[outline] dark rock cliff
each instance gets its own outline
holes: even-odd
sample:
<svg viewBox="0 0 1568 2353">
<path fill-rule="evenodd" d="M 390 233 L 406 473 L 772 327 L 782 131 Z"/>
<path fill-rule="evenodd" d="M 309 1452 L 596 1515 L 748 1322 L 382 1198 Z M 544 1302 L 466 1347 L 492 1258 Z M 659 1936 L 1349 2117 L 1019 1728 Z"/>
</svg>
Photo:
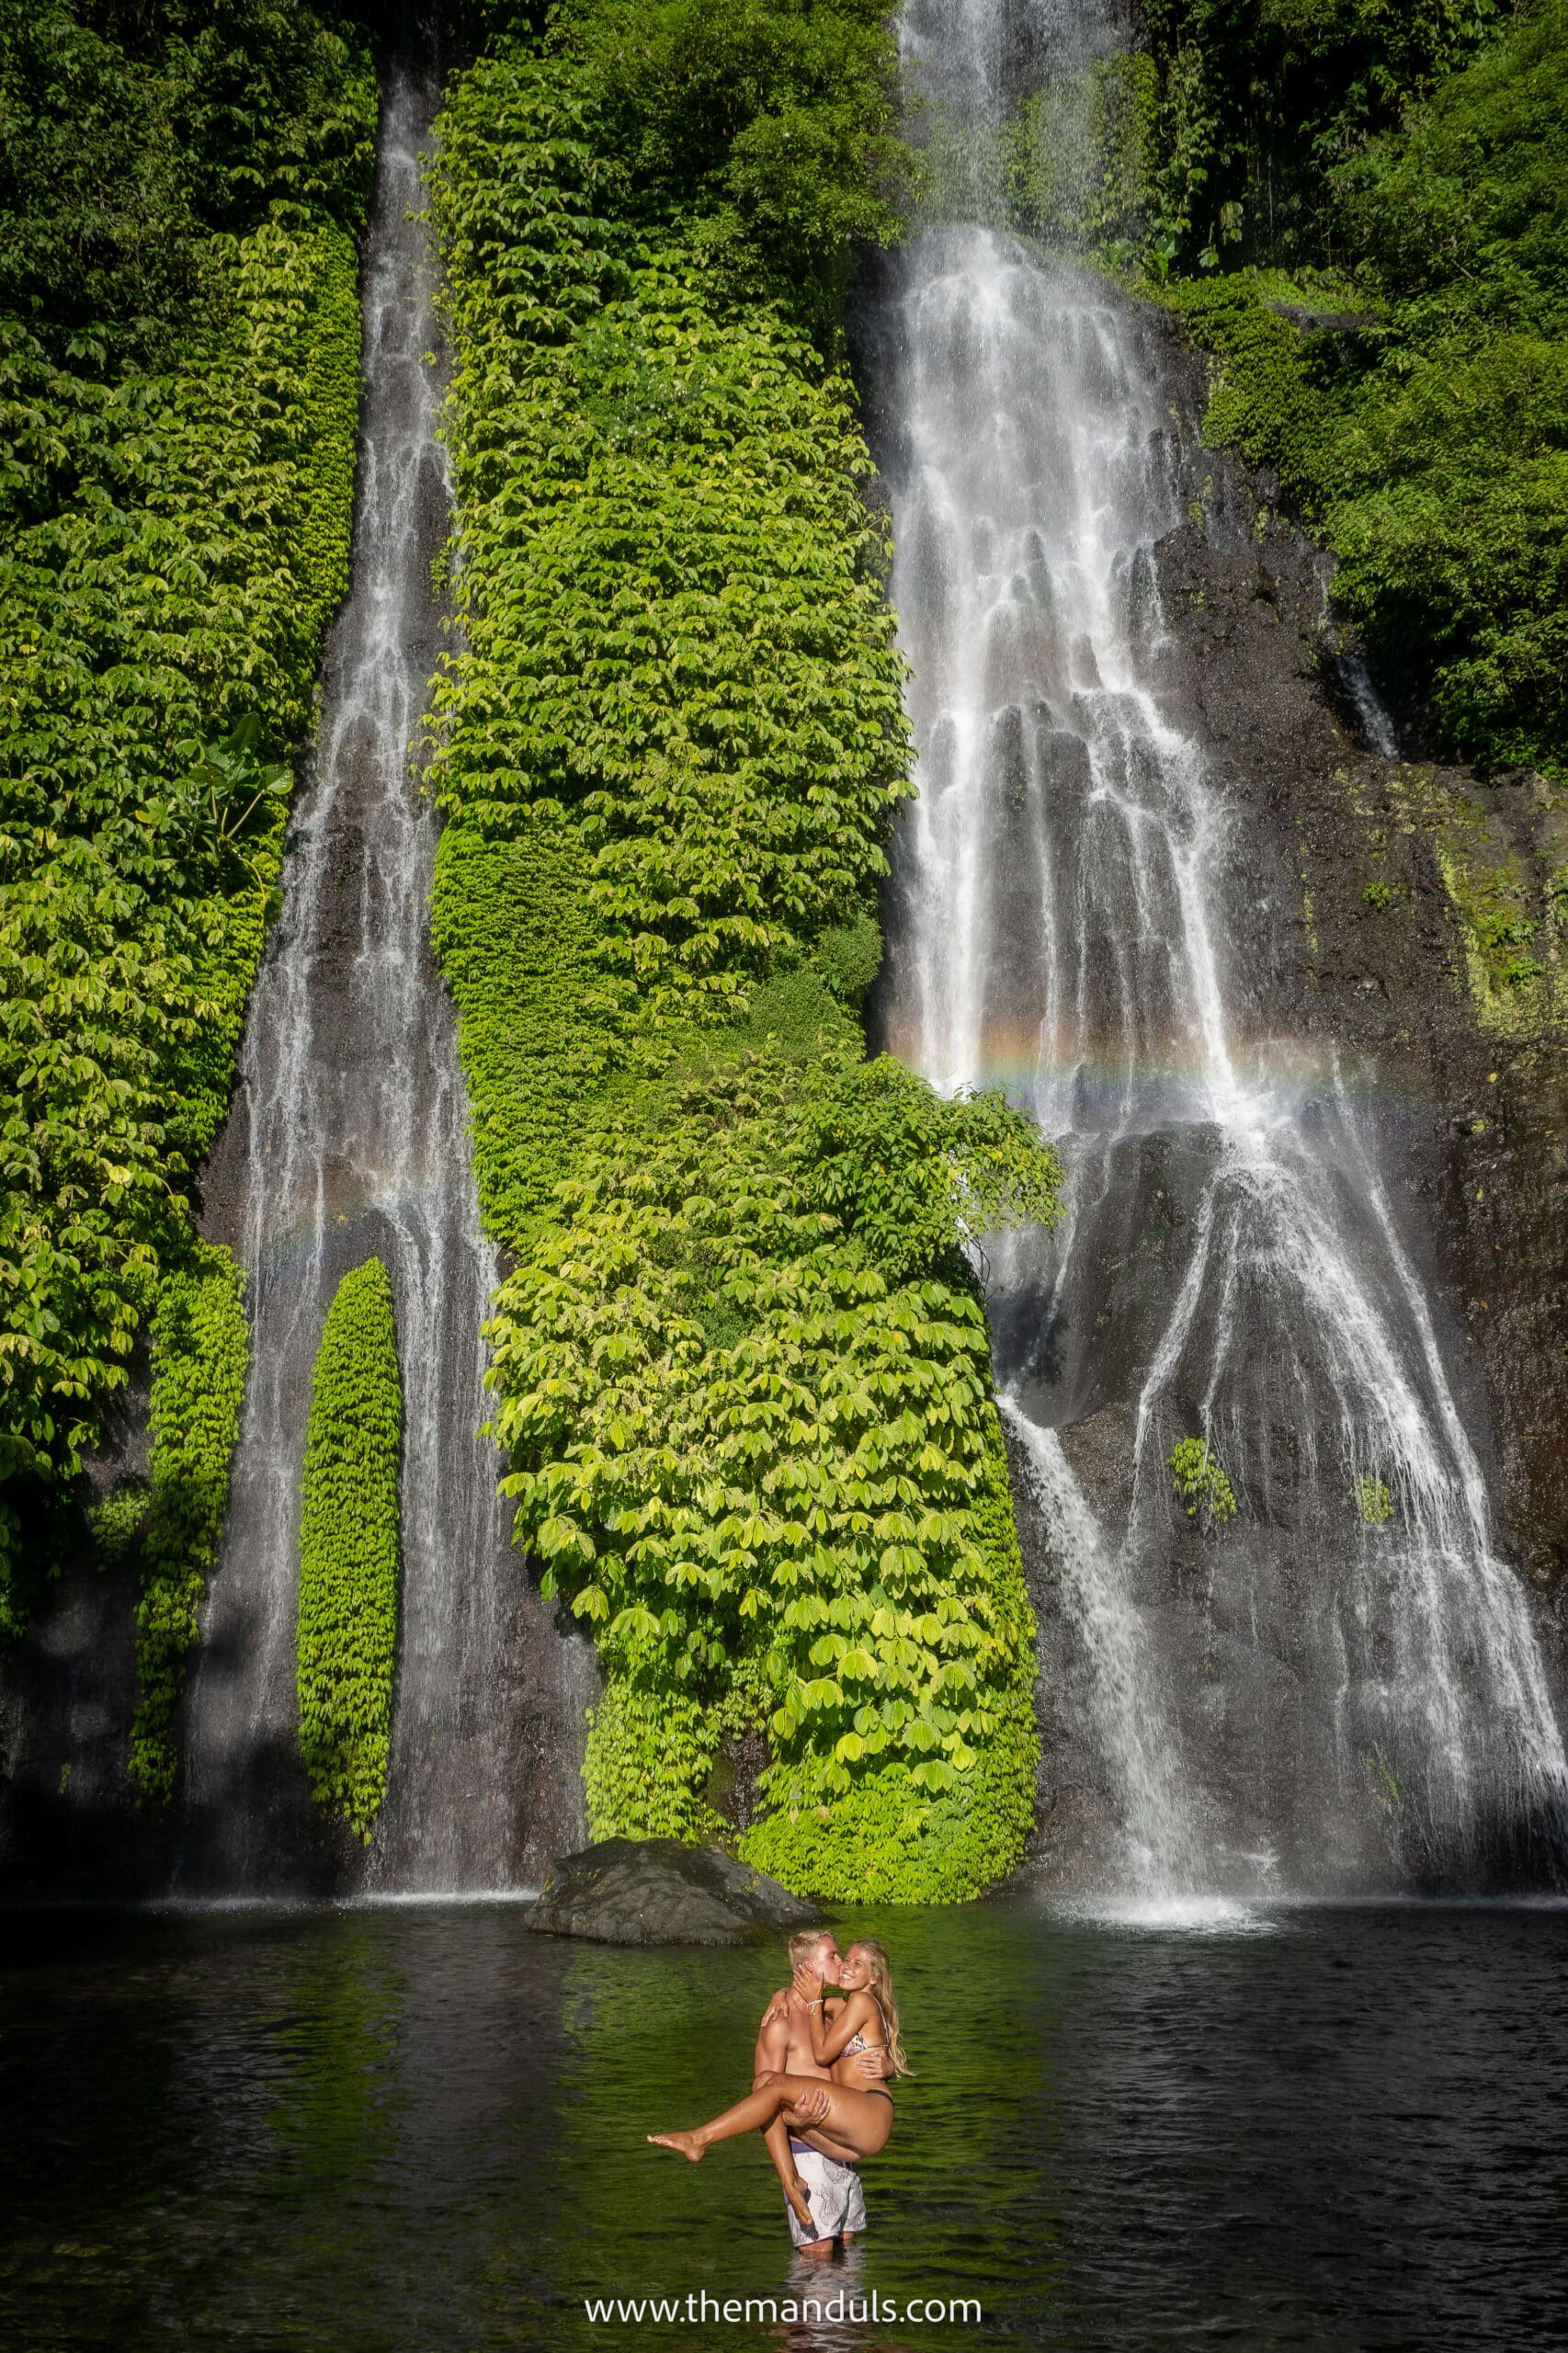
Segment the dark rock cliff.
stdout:
<svg viewBox="0 0 1568 2353">
<path fill-rule="evenodd" d="M 1484 778 L 1471 769 L 1380 755 L 1358 702 L 1353 653 L 1329 618 L 1327 561 L 1276 508 L 1274 483 L 1200 445 L 1206 369 L 1151 312 L 1146 325 L 1166 375 L 1187 474 L 1187 517 L 1154 552 L 1165 631 L 1157 680 L 1166 714 L 1198 740 L 1237 816 L 1250 892 L 1236 911 L 1241 961 L 1256 972 L 1252 1018 L 1269 1037 L 1296 1039 L 1309 1062 L 1334 1060 L 1373 1138 L 1406 1249 L 1419 1268 L 1459 1409 L 1493 1492 L 1502 1557 L 1525 1582 L 1560 1710 L 1568 1672 L 1568 796 L 1529 773 Z M 1187 1220 L 1201 1176 L 1205 1140 L 1178 1131 L 1150 1136 L 1075 1310 L 1095 1336 L 1071 1352 L 1080 1387 L 1062 1434 L 1068 1461 L 1105 1525 L 1126 1518 L 1138 1393 L 1187 1253 Z M 1217 1636 L 1212 1560 L 1199 1531 L 1177 1524 L 1164 1586 L 1145 1606 L 1186 1736 L 1205 1744 L 1260 1852 L 1311 1834 L 1292 1754 L 1301 1704 L 1301 1661 L 1288 1654 L 1246 1662 L 1281 1730 L 1273 1757 L 1226 1734 L 1224 1688 L 1238 1665 Z M 1084 1663 L 1059 1609 L 1050 1531 L 1039 1523 L 1020 1461 L 1014 1482 L 1041 1625 L 1041 1824 L 1035 1851 L 1049 1878 L 1071 1885 L 1094 1873 L 1115 1813 L 1096 1765 Z M 1551 1842 L 1519 1824 L 1498 1826 L 1486 1874 L 1533 1884 Z M 1037 1301 L 999 1302 L 996 1345 L 1005 1370 L 1018 1360 L 1008 1313 L 1027 1324 Z M 1383 1884 L 1378 1837 L 1375 1822 L 1350 1877 Z M 1292 1504 L 1282 1493 L 1267 1507 L 1288 1543 Z"/>
<path fill-rule="evenodd" d="M 1190 519 L 1158 549 L 1160 580 L 1174 641 L 1165 688 L 1277 861 L 1275 924 L 1290 926 L 1291 1002 L 1270 1011 L 1271 1025 L 1334 1043 L 1346 1058 L 1360 1057 L 1436 1256 L 1430 1269 L 1470 1365 L 1470 1395 L 1510 1556 L 1531 1581 L 1561 1643 L 1568 1597 L 1568 793 L 1525 771 L 1483 778 L 1471 769 L 1381 756 L 1367 744 L 1327 615 L 1326 561 L 1273 506 L 1273 483 L 1196 445 Z M 1206 391 L 1203 361 L 1173 346 L 1170 375 L 1194 446 Z"/>
</svg>

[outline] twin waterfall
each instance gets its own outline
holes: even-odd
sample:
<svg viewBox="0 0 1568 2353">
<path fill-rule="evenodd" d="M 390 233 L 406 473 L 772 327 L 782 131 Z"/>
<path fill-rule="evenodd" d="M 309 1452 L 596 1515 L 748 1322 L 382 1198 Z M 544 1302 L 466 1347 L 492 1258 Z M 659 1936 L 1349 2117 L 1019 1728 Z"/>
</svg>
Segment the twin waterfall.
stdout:
<svg viewBox="0 0 1568 2353">
<path fill-rule="evenodd" d="M 1023 1518 L 1049 1561 L 1040 1609 L 1055 1649 L 1041 1688 L 1049 1752 L 1090 1784 L 1080 1885 L 1153 1899 L 1473 1883 L 1562 1818 L 1568 1771 L 1522 1588 L 1494 1552 L 1487 1493 L 1375 1134 L 1337 1067 L 1270 1029 L 1270 939 L 1287 929 L 1246 831 L 1161 694 L 1176 650 L 1162 601 L 1159 547 L 1191 496 L 1153 330 L 1092 278 L 1046 262 L 988 225 L 979 201 L 898 256 L 876 347 L 920 789 L 894 845 L 889 1043 L 942 1089 L 1000 1082 L 1059 1144 L 1068 1175 L 1060 1229 L 1000 1245 L 992 1266 L 996 1346 Z M 185 1888 L 249 1891 L 305 1882 L 323 1842 L 299 1764 L 293 1679 L 300 1471 L 312 1365 L 326 1310 L 343 1272 L 376 1254 L 392 1275 L 405 1401 L 401 1624 L 388 1800 L 359 1882 L 390 1893 L 504 1888 L 574 1827 L 580 1681 L 508 1548 L 483 1420 L 482 1321 L 496 1271 L 478 1225 L 452 1017 L 426 939 L 435 822 L 409 772 L 439 640 L 429 568 L 448 529 L 417 156 L 436 91 L 407 76 L 388 90 L 365 294 L 367 384 L 352 594 L 330 642 L 319 754 L 290 840 L 283 914 L 254 998 L 235 1108 L 207 1184 L 213 1226 L 233 1239 L 248 1272 L 253 1357 L 229 1524 L 187 1706 Z M 980 148 L 1018 61 L 1072 62 L 1111 36 L 1093 1 L 910 0 L 903 26 L 909 69 Z M 1168 1465 L 1184 1440 L 1200 1477 L 1190 1518 Z M 1136 1309 L 1108 1313 L 1109 1275 Z"/>
<path fill-rule="evenodd" d="M 1176 654 L 1160 599 L 1158 547 L 1190 496 L 1154 341 L 1131 305 L 984 226 L 929 230 L 903 256 L 883 331 L 898 608 L 919 756 L 919 794 L 899 844 L 890 1045 L 943 1089 L 1000 1082 L 1059 1144 L 1068 1176 L 1060 1232 L 1001 1252 L 992 1275 L 1004 1412 L 1051 1556 L 1069 1661 L 1109 1819 L 1095 1870 L 1107 1889 L 1165 1895 L 1470 1883 L 1562 1816 L 1568 1772 L 1522 1587 L 1493 1551 L 1487 1494 L 1371 1136 L 1338 1072 L 1273 1034 L 1246 827 L 1210 784 L 1203 753 L 1162 710 L 1159 676 Z M 996 102 L 1012 10 L 929 0 L 905 17 L 911 60 L 958 120 L 982 133 Z M 1225 1475 L 1239 1510 L 1204 1537 L 1176 1495 L 1168 1460 L 1180 1441 Z M 1135 1329 L 1107 1329 L 1106 1279 L 1133 1259 L 1148 1225 L 1183 1239 L 1143 1286 Z M 1062 1430 L 1105 1407 L 1119 1453 L 1094 1507 L 1073 1471 Z M 1084 55 L 1106 31 L 1092 4 L 1040 23 Z"/>
</svg>

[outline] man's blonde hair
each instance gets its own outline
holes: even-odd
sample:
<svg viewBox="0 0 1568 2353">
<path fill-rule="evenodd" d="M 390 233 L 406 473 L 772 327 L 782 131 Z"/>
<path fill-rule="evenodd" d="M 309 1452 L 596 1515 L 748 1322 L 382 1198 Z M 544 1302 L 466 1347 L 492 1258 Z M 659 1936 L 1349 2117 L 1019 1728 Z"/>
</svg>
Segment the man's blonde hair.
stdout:
<svg viewBox="0 0 1568 2353">
<path fill-rule="evenodd" d="M 819 1930 L 798 1933 L 790 1939 L 788 1950 L 791 1967 L 797 1967 L 810 1959 L 821 1943 L 833 1940 L 833 1930 L 825 1928 Z"/>
</svg>

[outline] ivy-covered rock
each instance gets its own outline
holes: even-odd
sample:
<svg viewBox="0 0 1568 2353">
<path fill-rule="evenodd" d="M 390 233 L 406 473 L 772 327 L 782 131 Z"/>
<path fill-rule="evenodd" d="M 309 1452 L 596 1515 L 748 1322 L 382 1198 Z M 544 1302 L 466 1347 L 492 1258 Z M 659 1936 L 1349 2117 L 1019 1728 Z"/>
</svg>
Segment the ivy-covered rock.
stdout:
<svg viewBox="0 0 1568 2353">
<path fill-rule="evenodd" d="M 153 1325 L 151 1490 L 142 1540 L 144 1577 L 136 1614 L 139 1698 L 131 1734 L 130 1772 L 142 1796 L 165 1803 L 173 1794 L 176 1766 L 173 1728 L 189 1655 L 199 1640 L 199 1615 L 208 1576 L 215 1566 L 227 1515 L 231 1461 L 244 1394 L 249 1345 L 243 1272 L 225 1249 L 199 1245 L 190 1267 L 172 1273 L 163 1287 Z"/>
<path fill-rule="evenodd" d="M 499 1434 L 513 1454 L 518 1536 L 548 1562 L 547 1580 L 597 1631 L 613 1683 L 591 1733 L 586 1774 L 594 1825 L 705 1836 L 718 1826 L 702 1793 L 723 1736 L 758 1727 L 772 1745 L 761 1784 L 770 1813 L 744 1846 L 754 1860 L 774 1854 L 784 1821 L 808 1825 L 789 1843 L 791 1884 L 821 1893 L 948 1896 L 975 1893 L 1028 1822 L 1006 1807 L 1006 1833 L 987 1826 L 1000 1792 L 983 1759 L 1028 1784 L 1033 1636 L 994 1434 L 986 1325 L 959 1251 L 960 1233 L 1018 1214 L 1051 1215 L 1055 1176 L 1024 1122 L 992 1098 L 945 1105 L 894 1062 L 859 1063 L 843 1047 L 800 1069 L 775 1051 L 688 1082 L 679 1120 L 611 1145 L 560 1188 L 563 1217 L 501 1291 L 492 1329 Z M 889 1834 L 865 1842 L 824 1834 L 851 1800 L 856 1820 Z"/>
<path fill-rule="evenodd" d="M 309 726 L 321 636 L 347 582 L 358 410 L 358 223 L 367 188 L 377 97 L 366 42 L 275 0 L 225 0 L 196 28 L 146 10 L 131 54 L 60 0 L 9 14 L 0 59 L 0 1625 L 14 1621 L 8 1571 L 21 1551 L 44 1558 L 58 1513 L 169 1272 L 189 1262 L 191 1176 L 226 1110 L 235 1051 L 278 871 L 291 751 Z"/>
<path fill-rule="evenodd" d="M 391 1284 L 383 1263 L 373 1257 L 343 1278 L 327 1314 L 315 1366 L 301 1485 L 297 1675 L 301 1747 L 316 1802 L 335 1813 L 368 1843 L 385 1792 L 397 1638 L 403 1396 Z"/>
<path fill-rule="evenodd" d="M 992 1397 L 986 1322 L 964 1247 L 990 1221 L 1054 1213 L 1057 1166 L 1033 1129 L 995 1097 L 946 1104 L 892 1061 L 868 1062 L 856 1012 L 881 959 L 876 908 L 891 819 L 910 784 L 901 670 L 882 587 L 887 542 L 848 383 L 800 329 L 801 287 L 833 282 L 834 252 L 776 269 L 719 151 L 693 175 L 692 123 L 659 113 L 695 88 L 658 64 L 676 8 L 658 12 L 645 73 L 623 71 L 594 32 L 621 17 L 590 6 L 558 45 L 504 44 L 455 86 L 440 125 L 437 197 L 456 352 L 448 422 L 461 554 L 451 574 L 464 633 L 438 690 L 435 778 L 449 816 L 437 866 L 434 934 L 458 1002 L 484 1216 L 517 1259 L 492 1321 L 496 1432 L 510 1453 L 517 1538 L 598 1643 L 608 1682 L 591 1721 L 585 1779 L 594 1832 L 707 1841 L 723 1832 L 800 1892 L 948 1900 L 971 1894 L 1016 1859 L 1031 1819 L 1033 1643 Z M 721 1816 L 728 1746 L 763 1756 L 755 1814 Z M 781 28 L 779 89 L 803 68 Z"/>
</svg>

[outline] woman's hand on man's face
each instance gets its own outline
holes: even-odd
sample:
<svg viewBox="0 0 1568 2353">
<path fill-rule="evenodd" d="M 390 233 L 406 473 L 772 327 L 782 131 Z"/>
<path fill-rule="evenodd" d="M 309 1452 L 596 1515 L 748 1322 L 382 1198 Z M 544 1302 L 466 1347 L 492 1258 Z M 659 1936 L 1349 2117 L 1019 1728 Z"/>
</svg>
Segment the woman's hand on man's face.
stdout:
<svg viewBox="0 0 1568 2353">
<path fill-rule="evenodd" d="M 795 1970 L 793 1979 L 793 1990 L 799 1997 L 809 2005 L 819 2001 L 822 1997 L 824 1981 L 820 1972 L 802 1962 Z"/>
</svg>

